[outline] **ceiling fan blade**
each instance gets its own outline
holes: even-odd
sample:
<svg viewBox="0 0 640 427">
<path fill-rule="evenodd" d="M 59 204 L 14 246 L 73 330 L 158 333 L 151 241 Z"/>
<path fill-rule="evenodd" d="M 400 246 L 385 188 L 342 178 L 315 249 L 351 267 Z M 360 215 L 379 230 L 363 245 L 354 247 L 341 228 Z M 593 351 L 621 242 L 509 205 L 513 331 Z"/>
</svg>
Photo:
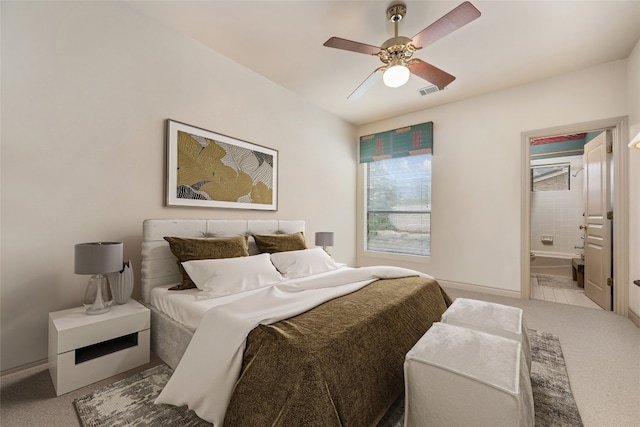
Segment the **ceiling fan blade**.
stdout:
<svg viewBox="0 0 640 427">
<path fill-rule="evenodd" d="M 470 2 L 466 1 L 458 6 L 413 37 L 412 42 L 415 47 L 419 48 L 423 48 L 433 43 L 461 27 L 476 19 L 481 15 L 480 11 L 473 6 Z"/>
<path fill-rule="evenodd" d="M 322 45 L 329 47 L 366 54 L 376 55 L 382 50 L 378 47 L 337 37 L 332 37 Z"/>
<path fill-rule="evenodd" d="M 384 66 L 378 68 L 371 73 L 371 74 L 346 98 L 350 100 L 354 100 L 359 98 L 372 87 L 378 82 L 379 82 L 381 78 L 383 73 L 381 71 L 385 68 Z"/>
<path fill-rule="evenodd" d="M 411 73 L 426 80 L 441 89 L 445 87 L 456 79 L 455 76 L 451 75 L 444 71 L 434 66 L 419 59 L 413 59 L 408 66 Z"/>
</svg>

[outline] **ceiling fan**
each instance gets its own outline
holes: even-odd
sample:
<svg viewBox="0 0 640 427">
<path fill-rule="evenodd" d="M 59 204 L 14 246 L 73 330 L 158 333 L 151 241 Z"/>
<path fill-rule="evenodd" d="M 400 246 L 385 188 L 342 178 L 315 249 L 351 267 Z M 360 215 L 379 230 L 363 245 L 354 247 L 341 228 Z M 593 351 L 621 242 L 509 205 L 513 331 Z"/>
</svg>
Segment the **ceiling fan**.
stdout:
<svg viewBox="0 0 640 427">
<path fill-rule="evenodd" d="M 461 4 L 421 31 L 412 38 L 398 36 L 398 24 L 406 14 L 406 5 L 401 3 L 394 4 L 389 7 L 386 14 L 388 20 L 394 24 L 394 36 L 386 41 L 379 47 L 332 36 L 325 42 L 324 46 L 350 51 L 378 56 L 385 65 L 378 68 L 348 96 L 348 99 L 355 99 L 360 97 L 382 77 L 385 84 L 390 87 L 400 87 L 407 82 L 411 73 L 426 80 L 441 89 L 455 80 L 454 76 L 428 63 L 416 58 L 411 58 L 414 52 L 429 45 L 479 17 L 481 13 L 468 1 Z"/>
</svg>

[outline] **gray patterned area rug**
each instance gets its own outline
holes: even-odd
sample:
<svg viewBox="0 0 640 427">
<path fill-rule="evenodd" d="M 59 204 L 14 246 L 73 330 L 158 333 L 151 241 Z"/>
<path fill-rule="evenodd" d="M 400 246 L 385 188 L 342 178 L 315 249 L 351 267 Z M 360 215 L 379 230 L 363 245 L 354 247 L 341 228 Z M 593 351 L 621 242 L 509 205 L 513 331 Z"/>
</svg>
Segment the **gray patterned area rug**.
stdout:
<svg viewBox="0 0 640 427">
<path fill-rule="evenodd" d="M 185 407 L 176 407 L 169 405 L 154 405 L 154 401 L 168 380 L 172 372 L 166 365 L 160 365 L 95 391 L 73 401 L 83 427 L 157 426 L 179 426 L 198 427 L 211 426 Z M 582 422 L 570 388 L 563 355 L 558 338 L 552 334 L 530 330 L 532 353 L 532 385 L 535 409 L 535 425 L 541 427 L 563 426 L 565 427 L 582 426 Z M 378 427 L 402 427 L 404 422 L 404 400 L 401 395 L 378 425 Z"/>
</svg>

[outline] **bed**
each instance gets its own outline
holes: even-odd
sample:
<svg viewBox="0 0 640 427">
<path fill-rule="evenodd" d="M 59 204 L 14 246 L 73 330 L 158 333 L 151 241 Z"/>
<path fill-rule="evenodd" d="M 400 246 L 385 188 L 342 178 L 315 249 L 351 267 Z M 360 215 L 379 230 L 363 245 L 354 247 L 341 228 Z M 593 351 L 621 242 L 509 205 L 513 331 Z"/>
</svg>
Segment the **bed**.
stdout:
<svg viewBox="0 0 640 427">
<path fill-rule="evenodd" d="M 286 235 L 304 231 L 304 221 L 262 220 L 145 220 L 143 227 L 142 263 L 142 298 L 152 311 L 152 350 L 176 371 L 156 402 L 188 406 L 216 426 L 287 426 L 311 425 L 334 426 L 375 426 L 404 389 L 403 366 L 405 354 L 442 314 L 451 301 L 433 278 L 410 270 L 388 267 L 340 268 L 307 276 L 300 276 L 242 293 L 214 298 L 197 299 L 202 290 L 168 291 L 167 287 L 181 280 L 176 260 L 164 237 L 171 236 L 191 238 L 266 235 Z M 308 250 L 281 254 L 281 258 L 271 255 L 272 262 L 305 254 L 318 253 Z M 253 239 L 248 238 L 250 259 L 262 258 Z M 272 300 L 278 300 L 281 304 L 272 309 Z"/>
<path fill-rule="evenodd" d="M 176 236 L 188 238 L 219 237 L 258 234 L 287 234 L 304 231 L 305 221 L 285 220 L 219 220 L 197 219 L 148 219 L 143 222 L 143 231 L 141 271 L 141 300 L 151 309 L 151 349 L 172 369 L 176 368 L 192 337 L 195 329 L 186 326 L 188 319 L 180 323 L 150 303 L 152 291 L 156 288 L 172 285 L 180 281 L 181 276 L 176 263 L 176 258 L 171 251 L 165 236 Z M 248 253 L 257 254 L 258 250 L 254 241 L 250 239 Z"/>
</svg>

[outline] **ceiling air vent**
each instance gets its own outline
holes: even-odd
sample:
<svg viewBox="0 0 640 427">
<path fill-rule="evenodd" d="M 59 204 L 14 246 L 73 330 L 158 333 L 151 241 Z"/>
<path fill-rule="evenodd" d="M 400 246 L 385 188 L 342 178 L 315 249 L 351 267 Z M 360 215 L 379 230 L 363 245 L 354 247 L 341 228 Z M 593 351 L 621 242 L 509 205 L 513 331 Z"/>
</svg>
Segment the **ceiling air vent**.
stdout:
<svg viewBox="0 0 640 427">
<path fill-rule="evenodd" d="M 437 92 L 440 90 L 437 86 L 433 85 L 431 85 L 426 87 L 425 87 L 418 90 L 418 93 L 422 96 Z"/>
</svg>

